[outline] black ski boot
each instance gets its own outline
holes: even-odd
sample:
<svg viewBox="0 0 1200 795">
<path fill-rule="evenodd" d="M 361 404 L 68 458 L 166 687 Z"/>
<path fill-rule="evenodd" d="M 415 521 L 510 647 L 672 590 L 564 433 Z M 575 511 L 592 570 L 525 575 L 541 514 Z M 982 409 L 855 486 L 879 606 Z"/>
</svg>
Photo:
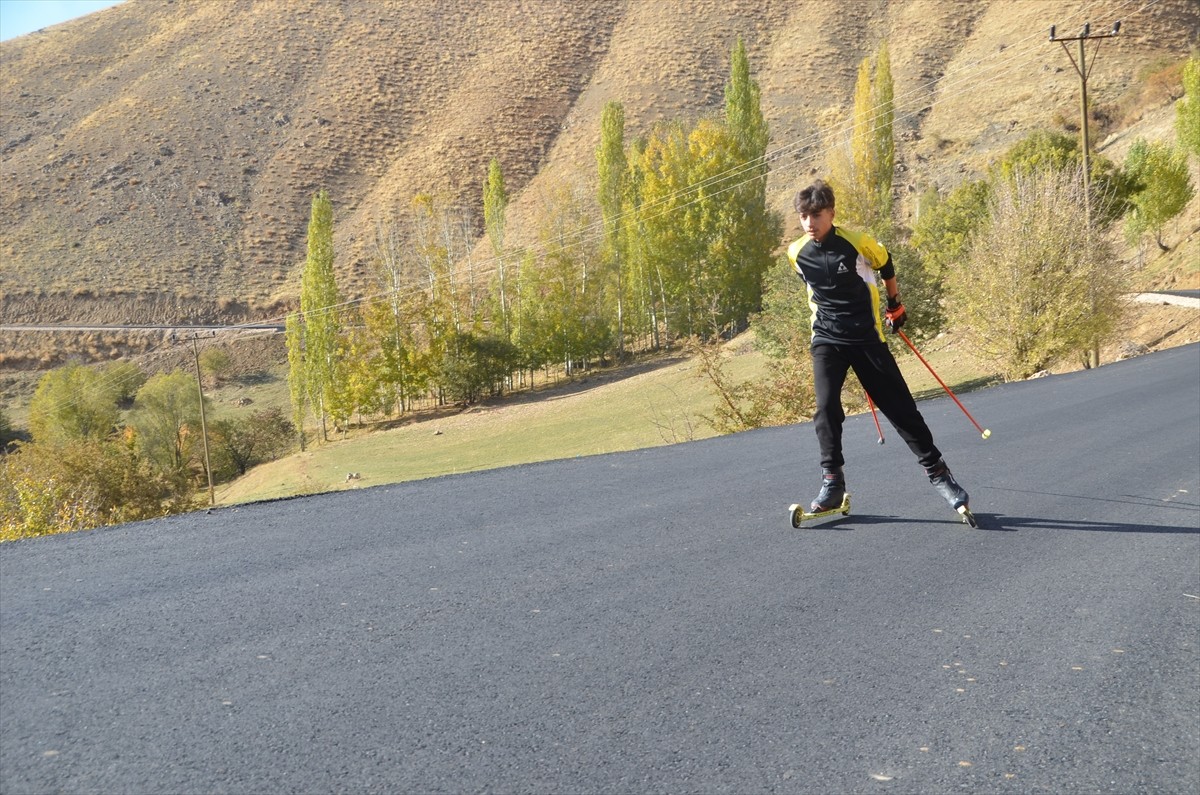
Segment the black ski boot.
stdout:
<svg viewBox="0 0 1200 795">
<path fill-rule="evenodd" d="M 962 513 L 961 509 L 969 504 L 969 494 L 959 485 L 943 460 L 939 460 L 935 465 L 925 470 L 930 482 L 945 499 L 952 508 Z"/>
<path fill-rule="evenodd" d="M 841 467 L 823 470 L 822 485 L 820 492 L 810 505 L 810 513 L 816 513 L 830 511 L 842 505 L 846 492 L 846 486 L 844 474 Z"/>
</svg>

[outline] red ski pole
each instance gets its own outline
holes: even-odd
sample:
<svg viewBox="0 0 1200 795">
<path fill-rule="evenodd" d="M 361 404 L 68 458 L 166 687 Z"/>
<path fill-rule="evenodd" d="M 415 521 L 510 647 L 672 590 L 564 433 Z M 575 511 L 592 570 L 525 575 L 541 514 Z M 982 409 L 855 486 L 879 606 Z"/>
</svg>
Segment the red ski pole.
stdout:
<svg viewBox="0 0 1200 795">
<path fill-rule="evenodd" d="M 954 401 L 981 434 L 982 438 L 986 440 L 990 437 L 991 433 L 990 429 L 985 429 L 980 426 L 955 395 L 950 389 L 942 380 L 915 347 L 909 338 L 901 331 L 897 329 L 896 333 L 905 341 L 908 346 L 917 357 L 926 367 L 946 392 Z"/>
<path fill-rule="evenodd" d="M 883 445 L 885 442 L 881 427 L 877 415 L 875 406 L 871 398 L 869 393 L 865 393 L 866 395 L 867 401 L 871 411 L 878 434 L 878 444 Z"/>
</svg>

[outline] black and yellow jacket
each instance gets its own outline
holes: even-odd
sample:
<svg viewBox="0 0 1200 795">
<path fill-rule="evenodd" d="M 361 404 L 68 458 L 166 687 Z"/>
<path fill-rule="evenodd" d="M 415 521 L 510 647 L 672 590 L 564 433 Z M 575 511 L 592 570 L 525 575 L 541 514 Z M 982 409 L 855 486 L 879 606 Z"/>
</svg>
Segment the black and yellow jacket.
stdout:
<svg viewBox="0 0 1200 795">
<path fill-rule="evenodd" d="M 806 282 L 812 321 L 812 344 L 864 344 L 885 342 L 883 315 L 880 308 L 879 279 L 894 278 L 895 270 L 890 255 L 884 247 L 868 234 L 834 226 L 822 244 L 808 235 L 793 242 L 788 248 L 788 256 L 798 275 Z"/>
</svg>

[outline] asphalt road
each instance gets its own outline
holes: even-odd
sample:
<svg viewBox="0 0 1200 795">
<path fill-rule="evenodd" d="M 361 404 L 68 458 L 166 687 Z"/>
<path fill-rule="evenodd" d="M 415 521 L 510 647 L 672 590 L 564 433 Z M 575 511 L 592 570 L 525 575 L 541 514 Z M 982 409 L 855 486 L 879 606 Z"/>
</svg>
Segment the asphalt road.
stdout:
<svg viewBox="0 0 1200 795">
<path fill-rule="evenodd" d="M 852 516 L 797 531 L 787 523 L 786 505 L 812 496 L 818 480 L 814 434 L 805 424 L 644 451 L 584 458 L 242 507 L 0 546 L 0 788 L 4 793 L 383 792 L 689 793 L 1197 792 L 1200 774 L 1200 346 L 1192 345 L 1087 371 L 999 387 L 963 397 L 968 409 L 994 433 L 985 443 L 948 398 L 921 405 L 985 529 L 970 530 L 940 501 L 895 435 L 881 448 L 868 415 L 847 421 Z"/>
</svg>

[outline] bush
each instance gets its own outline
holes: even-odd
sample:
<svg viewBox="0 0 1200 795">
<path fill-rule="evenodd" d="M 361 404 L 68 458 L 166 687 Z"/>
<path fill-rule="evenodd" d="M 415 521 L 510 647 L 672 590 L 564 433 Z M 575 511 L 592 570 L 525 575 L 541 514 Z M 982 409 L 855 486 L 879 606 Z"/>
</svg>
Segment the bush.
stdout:
<svg viewBox="0 0 1200 795">
<path fill-rule="evenodd" d="M 472 403 L 486 396 L 497 396 L 501 394 L 504 379 L 518 367 L 519 357 L 517 348 L 507 341 L 495 336 L 478 337 L 469 333 L 463 333 L 452 338 L 442 362 L 440 378 L 449 399 Z"/>
<path fill-rule="evenodd" d="M 219 385 L 227 379 L 233 368 L 232 358 L 228 352 L 221 348 L 206 348 L 199 356 L 199 363 L 201 371 L 211 384 Z"/>
<path fill-rule="evenodd" d="M 100 370 L 75 363 L 49 371 L 42 376 L 30 405 L 30 431 L 37 442 L 60 442 L 88 439 L 102 439 L 112 434 L 119 417 L 118 396 L 111 383 Z"/>
<path fill-rule="evenodd" d="M 703 417 L 718 433 L 732 433 L 761 427 L 791 424 L 811 419 L 815 410 L 815 400 L 808 343 L 805 339 L 793 338 L 781 357 L 768 360 L 768 375 L 764 380 L 735 383 L 726 372 L 719 347 L 702 344 L 696 337 L 686 344 L 686 351 L 697 359 L 700 370 L 699 376 L 707 380 L 716 401 L 712 415 Z"/>
<path fill-rule="evenodd" d="M 241 420 L 224 419 L 214 422 L 211 427 L 212 464 L 215 479 L 225 481 L 244 474 L 252 467 L 278 457 L 289 450 L 296 437 L 294 424 L 284 417 L 282 409 L 273 407 L 254 412 Z"/>
<path fill-rule="evenodd" d="M 1091 231 L 1086 221 L 1080 173 L 1070 170 L 1034 172 L 995 184 L 988 218 L 979 231 L 968 261 L 948 274 L 951 309 L 956 322 L 962 325 L 978 351 L 991 358 L 1008 380 L 1028 377 L 1071 351 L 1085 351 L 1112 332 L 1120 316 L 1119 298 L 1122 276 L 1105 236 Z"/>
<path fill-rule="evenodd" d="M 114 440 L 74 440 L 66 442 L 17 444 L 13 452 L 0 458 L 0 541 L 78 530 L 150 518 L 184 510 L 190 506 L 188 495 L 178 493 L 170 481 L 152 471 L 127 442 Z"/>
</svg>

